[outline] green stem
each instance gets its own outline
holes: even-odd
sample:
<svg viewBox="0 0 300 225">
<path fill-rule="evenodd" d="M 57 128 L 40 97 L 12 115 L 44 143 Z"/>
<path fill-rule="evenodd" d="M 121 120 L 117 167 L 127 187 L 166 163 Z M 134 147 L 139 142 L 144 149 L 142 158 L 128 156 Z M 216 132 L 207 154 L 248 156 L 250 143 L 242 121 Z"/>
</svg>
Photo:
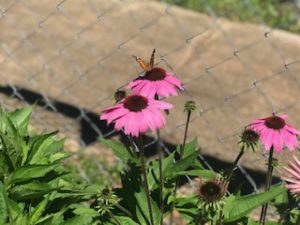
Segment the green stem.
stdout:
<svg viewBox="0 0 300 225">
<path fill-rule="evenodd" d="M 137 157 L 136 150 L 135 149 L 135 145 L 133 140 L 131 136 L 127 136 L 131 147 L 132 149 L 132 154 L 136 159 Z"/>
<path fill-rule="evenodd" d="M 117 224 L 117 225 L 121 225 L 120 221 L 113 215 L 113 212 L 112 214 L 110 210 L 107 211 L 109 215 Z"/>
<path fill-rule="evenodd" d="M 271 183 L 272 179 L 273 166 L 272 164 L 273 158 L 273 154 L 274 150 L 273 146 L 272 146 L 269 153 L 268 165 L 268 169 L 267 174 L 265 188 L 265 192 L 270 190 Z M 267 213 L 268 203 L 265 203 L 262 207 L 261 211 L 260 220 L 260 225 L 264 225 L 265 223 L 266 215 Z"/>
<path fill-rule="evenodd" d="M 299 225 L 300 223 L 300 213 L 299 213 L 297 218 L 296 225 Z"/>
<path fill-rule="evenodd" d="M 230 181 L 233 174 L 233 172 L 235 168 L 237 165 L 237 164 L 243 155 L 245 150 L 244 147 L 245 146 L 242 146 L 239 153 L 231 167 L 228 172 L 226 176 L 226 180 Z"/>
<path fill-rule="evenodd" d="M 119 204 L 114 205 L 117 207 L 115 208 L 117 208 L 121 211 L 126 214 L 130 217 L 132 218 L 132 215 L 129 211 Z"/>
<path fill-rule="evenodd" d="M 139 145 L 140 155 L 142 167 L 143 176 L 144 180 L 144 185 L 146 190 L 147 202 L 149 211 L 150 221 L 150 225 L 155 225 L 154 222 L 152 210 L 151 203 L 151 198 L 150 193 L 149 186 L 148 182 L 147 177 L 146 163 L 144 153 L 144 148 L 142 136 L 140 134 L 139 139 Z"/>
<path fill-rule="evenodd" d="M 162 160 L 163 158 L 163 154 L 162 149 L 160 145 L 160 133 L 158 129 L 157 132 L 157 146 L 159 157 L 159 177 L 160 181 L 159 184 L 159 194 L 160 208 L 161 216 L 160 221 L 160 225 L 164 224 L 163 223 L 164 204 L 163 192 L 164 186 L 163 168 L 163 164 Z"/>
<path fill-rule="evenodd" d="M 185 146 L 186 144 L 187 136 L 190 120 L 191 115 L 191 111 L 187 111 L 187 117 L 185 129 L 184 133 L 183 142 L 181 146 L 180 147 L 180 155 L 179 160 L 181 160 L 183 158 Z M 177 177 L 175 184 L 173 195 L 173 199 L 174 199 L 172 203 L 171 208 L 169 224 L 172 225 L 173 225 L 174 215 L 175 201 L 177 193 L 178 185 L 179 185 L 180 177 Z"/>
</svg>

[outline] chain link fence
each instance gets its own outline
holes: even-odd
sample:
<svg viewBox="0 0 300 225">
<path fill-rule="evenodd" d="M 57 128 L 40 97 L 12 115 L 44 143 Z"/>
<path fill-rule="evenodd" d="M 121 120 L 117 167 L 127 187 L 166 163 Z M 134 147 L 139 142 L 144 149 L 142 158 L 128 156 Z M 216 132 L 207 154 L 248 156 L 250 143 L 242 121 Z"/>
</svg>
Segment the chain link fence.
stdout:
<svg viewBox="0 0 300 225">
<path fill-rule="evenodd" d="M 125 85 L 142 72 L 132 55 L 148 58 L 153 48 L 157 51 L 156 64 L 173 71 L 183 82 L 186 90 L 176 98 L 167 99 L 176 106 L 169 116 L 167 126 L 162 131 L 162 145 L 167 153 L 172 152 L 181 141 L 185 124 L 184 102 L 193 99 L 197 104 L 197 112 L 193 114 L 189 138 L 197 136 L 201 151 L 199 156 L 209 168 L 220 170 L 225 169 L 234 159 L 238 151 L 237 136 L 252 119 L 280 113 L 287 113 L 290 117 L 289 122 L 300 128 L 299 105 L 300 87 L 300 39 L 298 35 L 268 27 L 260 17 L 256 18 L 257 24 L 233 22 L 219 17 L 207 2 L 207 15 L 170 5 L 163 1 L 106 0 L 71 0 L 54 1 L 14 0 L 0 0 L 0 7 L 0 81 L 1 105 L 5 108 L 12 109 L 23 105 L 36 103 L 32 124 L 32 128 L 44 131 L 58 129 L 61 136 L 67 136 L 67 148 L 77 150 L 82 148 L 81 153 L 99 154 L 104 157 L 111 157 L 109 151 L 97 142 L 98 137 L 111 137 L 117 134 L 99 119 L 99 113 L 107 106 L 113 104 L 113 94 L 116 89 Z M 242 161 L 238 172 L 250 188 L 247 192 L 256 191 L 264 181 L 265 162 L 262 153 L 248 154 Z M 239 10 L 254 10 L 249 0 L 243 0 L 243 7 Z M 156 142 L 155 135 L 148 144 L 150 148 Z M 98 167 L 103 170 L 103 164 Z"/>
</svg>

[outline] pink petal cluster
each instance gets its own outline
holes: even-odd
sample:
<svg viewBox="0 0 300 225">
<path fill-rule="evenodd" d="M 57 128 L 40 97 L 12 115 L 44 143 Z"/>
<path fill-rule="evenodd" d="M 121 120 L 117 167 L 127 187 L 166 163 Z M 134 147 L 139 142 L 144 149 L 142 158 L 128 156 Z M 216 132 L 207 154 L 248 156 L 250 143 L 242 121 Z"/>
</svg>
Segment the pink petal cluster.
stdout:
<svg viewBox="0 0 300 225">
<path fill-rule="evenodd" d="M 288 124 L 286 124 L 287 115 L 281 115 L 277 116 L 274 116 L 255 120 L 248 126 L 259 134 L 261 143 L 264 145 L 265 150 L 269 150 L 273 147 L 276 152 L 281 152 L 285 146 L 286 147 L 291 150 L 293 150 L 298 147 L 298 142 L 297 137 L 300 133 L 300 131 Z"/>
<path fill-rule="evenodd" d="M 149 97 L 154 98 L 155 95 L 162 97 L 176 96 L 178 90 L 183 90 L 183 87 L 181 82 L 173 73 L 166 71 L 165 70 L 161 68 L 155 67 L 145 73 L 145 75 L 136 79 L 129 83 L 127 87 L 131 89 L 133 89 L 132 90 L 134 94 L 140 94 Z"/>
<path fill-rule="evenodd" d="M 288 183 L 286 186 L 291 192 L 292 193 L 300 195 L 300 162 L 294 155 L 293 157 L 293 161 L 290 161 L 289 166 L 284 167 L 283 170 L 284 168 L 282 179 L 288 182 Z"/>
<path fill-rule="evenodd" d="M 115 105 L 104 110 L 99 118 L 102 120 L 107 120 L 108 124 L 113 123 L 116 130 L 123 130 L 125 134 L 137 137 L 142 133 L 144 133 L 150 130 L 155 131 L 165 125 L 166 120 L 161 110 L 167 110 L 173 107 L 171 104 L 161 101 L 156 100 L 140 95 L 135 94 L 127 97 Z"/>
</svg>

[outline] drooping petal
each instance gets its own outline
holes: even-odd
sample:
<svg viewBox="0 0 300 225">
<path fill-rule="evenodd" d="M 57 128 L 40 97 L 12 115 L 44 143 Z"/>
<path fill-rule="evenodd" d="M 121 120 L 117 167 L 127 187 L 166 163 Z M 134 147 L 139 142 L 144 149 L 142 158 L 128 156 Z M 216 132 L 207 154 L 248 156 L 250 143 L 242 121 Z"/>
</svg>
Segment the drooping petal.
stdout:
<svg viewBox="0 0 300 225">
<path fill-rule="evenodd" d="M 267 150 L 269 151 L 273 145 L 274 143 L 273 144 L 274 137 L 273 139 L 274 133 L 274 131 L 269 131 L 267 128 L 264 133 L 261 134 L 261 141 L 264 145 L 266 151 Z"/>
<path fill-rule="evenodd" d="M 282 143 L 282 138 L 280 133 L 280 129 L 279 131 L 275 131 L 273 134 L 273 145 L 275 152 L 279 152 L 278 153 L 282 151 L 283 148 Z"/>
<path fill-rule="evenodd" d="M 161 101 L 156 100 L 152 99 L 148 101 L 149 106 L 154 107 L 161 109 L 169 109 L 173 108 L 173 105 L 172 104 Z"/>
<path fill-rule="evenodd" d="M 128 113 L 129 113 L 128 109 L 122 108 L 118 108 L 114 110 L 110 110 L 109 112 L 105 113 L 102 115 L 100 117 L 101 120 L 107 120 L 108 123 L 110 123 L 116 119 L 117 119 L 123 116 Z"/>
<path fill-rule="evenodd" d="M 183 89 L 182 84 L 180 80 L 176 78 L 176 76 L 168 72 L 166 74 L 165 80 L 170 83 L 176 86 L 177 88 L 182 89 Z"/>
<path fill-rule="evenodd" d="M 300 131 L 289 125 L 286 125 L 285 128 L 286 129 L 290 132 L 295 135 L 300 135 Z"/>
<path fill-rule="evenodd" d="M 128 88 L 132 88 L 137 86 L 141 84 L 142 82 L 143 84 L 143 80 L 138 78 L 130 82 L 127 86 Z"/>
</svg>

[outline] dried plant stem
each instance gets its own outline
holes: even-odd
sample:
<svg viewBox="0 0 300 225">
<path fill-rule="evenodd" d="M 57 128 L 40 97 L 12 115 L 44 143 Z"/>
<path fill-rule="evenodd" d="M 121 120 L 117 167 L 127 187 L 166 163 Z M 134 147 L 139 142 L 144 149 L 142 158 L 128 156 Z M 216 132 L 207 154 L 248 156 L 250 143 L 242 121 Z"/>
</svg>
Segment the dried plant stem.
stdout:
<svg viewBox="0 0 300 225">
<path fill-rule="evenodd" d="M 163 158 L 163 154 L 162 149 L 160 145 L 160 133 L 158 129 L 157 131 L 157 146 L 159 158 L 159 180 L 160 178 L 159 187 L 159 198 L 161 217 L 160 221 L 160 225 L 164 224 L 163 223 L 164 203 L 163 193 L 164 185 L 163 169 L 163 164 L 162 160 Z"/>
<path fill-rule="evenodd" d="M 265 191 L 269 191 L 270 189 L 272 178 L 273 166 L 272 161 L 273 163 L 273 154 L 274 150 L 273 146 L 272 146 L 269 153 L 268 166 L 267 176 L 266 178 Z M 267 213 L 268 203 L 265 203 L 262 207 L 260 217 L 260 225 L 264 225 L 265 223 L 266 215 Z"/>
<path fill-rule="evenodd" d="M 146 191 L 147 201 L 149 213 L 150 219 L 150 225 L 155 225 L 154 222 L 152 209 L 151 202 L 151 198 L 150 193 L 149 186 L 147 178 L 146 162 L 144 152 L 144 148 L 143 139 L 141 135 L 139 137 L 139 144 L 140 156 L 142 167 L 143 176 L 144 184 Z"/>
<path fill-rule="evenodd" d="M 231 167 L 228 172 L 226 176 L 226 180 L 230 181 L 232 177 L 233 173 L 233 172 L 239 161 L 243 155 L 245 150 L 244 147 L 245 146 L 242 146 L 239 153 Z"/>
<path fill-rule="evenodd" d="M 191 111 L 187 111 L 187 117 L 185 129 L 184 133 L 183 142 L 181 146 L 180 147 L 180 156 L 179 160 L 183 158 L 185 146 L 186 144 L 187 136 L 190 120 L 191 115 Z M 171 206 L 170 219 L 169 224 L 172 225 L 173 223 L 174 215 L 175 201 L 177 193 L 177 191 L 179 183 L 179 176 L 176 180 L 174 189 L 173 196 L 174 199 Z"/>
</svg>

